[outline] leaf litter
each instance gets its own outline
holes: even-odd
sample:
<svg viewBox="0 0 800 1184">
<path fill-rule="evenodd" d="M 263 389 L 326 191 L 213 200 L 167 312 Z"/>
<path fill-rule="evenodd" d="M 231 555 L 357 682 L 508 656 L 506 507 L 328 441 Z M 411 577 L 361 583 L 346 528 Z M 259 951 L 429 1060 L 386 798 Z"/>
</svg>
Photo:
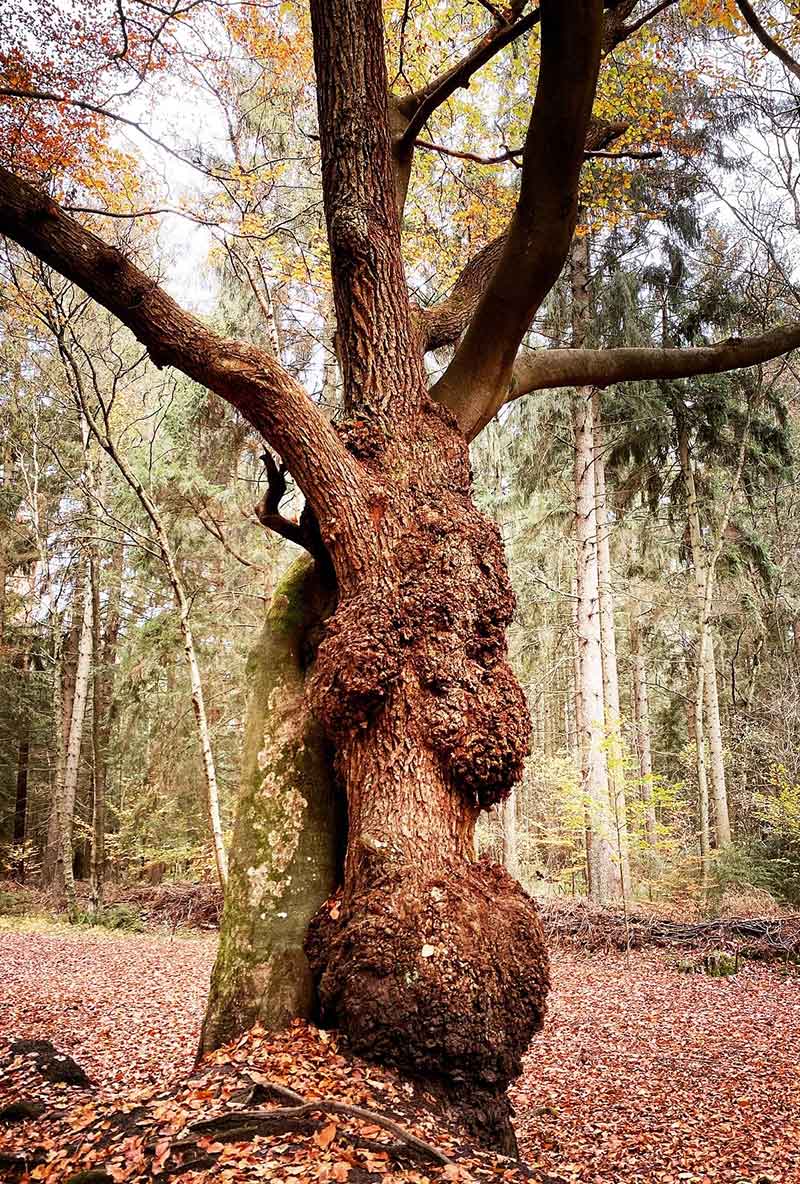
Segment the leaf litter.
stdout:
<svg viewBox="0 0 800 1184">
<path fill-rule="evenodd" d="M 25 1101 L 46 1106 L 45 1113 L 0 1128 L 0 1179 L 62 1183 L 79 1171 L 95 1171 L 94 1181 L 224 1181 L 231 1184 L 252 1180 L 409 1184 L 534 1180 L 554 1184 L 790 1184 L 800 1183 L 800 978 L 773 966 L 746 965 L 732 980 L 679 974 L 665 954 L 599 955 L 556 951 L 549 1021 L 528 1054 L 525 1071 L 512 1092 L 521 1151 L 528 1168 L 479 1151 L 439 1112 L 437 1100 L 394 1073 L 349 1056 L 337 1036 L 300 1023 L 275 1037 L 256 1029 L 192 1069 L 214 946 L 213 941 L 131 936 L 101 939 L 84 930 L 74 934 L 0 933 L 0 1107 Z M 12 1054 L 10 1045 L 19 1038 L 50 1041 L 86 1069 L 92 1086 L 81 1089 L 44 1080 L 32 1055 Z"/>
</svg>

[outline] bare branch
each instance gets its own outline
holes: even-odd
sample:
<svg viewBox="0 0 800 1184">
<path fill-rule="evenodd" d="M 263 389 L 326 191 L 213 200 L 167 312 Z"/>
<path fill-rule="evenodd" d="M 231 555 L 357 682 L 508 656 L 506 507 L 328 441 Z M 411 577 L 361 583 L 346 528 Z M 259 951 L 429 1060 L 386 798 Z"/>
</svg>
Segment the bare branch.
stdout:
<svg viewBox="0 0 800 1184">
<path fill-rule="evenodd" d="M 588 385 L 605 387 L 615 383 L 636 380 L 670 380 L 729 371 L 765 363 L 800 346 L 800 321 L 778 327 L 761 335 L 743 338 L 734 337 L 708 346 L 668 348 L 555 349 L 529 352 L 518 358 L 508 402 L 537 390 Z"/>
<path fill-rule="evenodd" d="M 506 149 L 501 153 L 490 157 L 486 157 L 467 151 L 456 150 L 421 139 L 416 139 L 415 146 L 429 151 L 433 151 L 452 158 L 461 159 L 487 166 L 493 166 L 510 162 L 518 167 L 525 148 Z M 647 160 L 660 158 L 664 155 L 660 150 L 646 151 L 635 150 L 615 152 L 599 150 L 587 150 L 584 154 L 584 159 L 626 159 Z"/>
<path fill-rule="evenodd" d="M 760 43 L 771 53 L 792 73 L 800 80 L 800 66 L 777 40 L 771 36 L 762 23 L 748 0 L 736 0 L 737 5 L 745 21 Z"/>
<path fill-rule="evenodd" d="M 532 29 L 539 21 L 539 11 L 536 10 L 511 23 L 498 23 L 483 37 L 466 57 L 413 94 L 399 100 L 399 109 L 410 120 L 396 147 L 399 154 L 410 150 L 431 114 L 458 89 L 468 87 L 472 76 L 504 48 Z"/>
<path fill-rule="evenodd" d="M 418 138 L 415 142 L 415 146 L 424 150 L 433 151 L 449 157 L 470 161 L 484 165 L 497 165 L 503 163 L 511 162 L 521 167 L 518 163 L 523 153 L 523 148 L 505 150 L 501 153 L 492 157 L 484 157 L 472 152 L 456 150 Z"/>
<path fill-rule="evenodd" d="M 196 160 L 191 159 L 170 146 L 151 133 L 137 121 L 112 111 L 105 107 L 88 101 L 57 94 L 52 92 L 5 87 L 0 89 L 0 97 L 6 97 L 68 105 L 110 119 L 133 129 L 153 144 L 174 158 L 208 176 L 213 174 Z"/>
</svg>

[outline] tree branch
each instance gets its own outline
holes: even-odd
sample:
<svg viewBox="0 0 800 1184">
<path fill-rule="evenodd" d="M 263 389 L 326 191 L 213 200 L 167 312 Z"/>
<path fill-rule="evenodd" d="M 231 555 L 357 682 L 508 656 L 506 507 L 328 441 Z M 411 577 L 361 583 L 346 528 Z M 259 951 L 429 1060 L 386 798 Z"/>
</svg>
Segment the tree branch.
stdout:
<svg viewBox="0 0 800 1184">
<path fill-rule="evenodd" d="M 603 0 L 575 0 L 567 5 L 558 0 L 541 0 L 541 58 L 537 88 L 524 153 L 519 200 L 499 258 L 455 356 L 433 391 L 434 397 L 450 407 L 467 435 L 482 420 L 488 408 L 500 406 L 505 398 L 518 348 L 537 310 L 558 277 L 568 252 L 577 217 L 578 181 L 586 143 L 600 62 L 603 25 Z"/>
<path fill-rule="evenodd" d="M 69 216 L 47 195 L 0 166 L 0 231 L 84 290 L 123 322 L 143 344 L 157 367 L 172 366 L 225 399 L 243 415 L 286 462 L 313 509 L 323 531 L 334 522 L 340 532 L 348 515 L 364 509 L 359 470 L 332 428 L 302 388 L 271 355 L 244 342 L 223 339 L 206 328 L 201 321 L 180 307 L 159 285 L 121 254 Z M 353 534 L 363 533 L 353 524 Z"/>
<path fill-rule="evenodd" d="M 507 235 L 507 231 L 482 248 L 463 268 L 449 296 L 435 305 L 419 312 L 425 350 L 436 349 L 456 341 L 466 328 L 479 303 L 503 250 Z M 605 149 L 629 129 L 627 121 L 609 121 L 593 117 L 586 136 L 584 158 L 606 155 L 610 158 L 616 154 L 604 153 Z M 519 149 L 520 156 L 525 149 Z"/>
<path fill-rule="evenodd" d="M 746 23 L 761 44 L 771 53 L 793 74 L 800 80 L 800 66 L 777 40 L 772 37 L 761 22 L 748 0 L 736 0 L 737 5 Z"/>
<path fill-rule="evenodd" d="M 520 19 L 495 24 L 466 57 L 413 94 L 397 101 L 399 109 L 409 121 L 396 146 L 399 155 L 411 150 L 418 135 L 434 111 L 458 89 L 468 87 L 472 76 L 504 48 L 532 29 L 539 21 L 539 10 L 534 10 Z M 526 6 L 524 1 L 514 6 L 520 11 Z"/>
<path fill-rule="evenodd" d="M 51 102 L 72 107 L 110 119 L 133 129 L 154 145 L 174 158 L 207 176 L 212 176 L 211 172 L 200 163 L 184 155 L 148 131 L 137 121 L 112 111 L 100 105 L 84 100 L 51 92 L 0 87 L 0 97 L 5 97 L 44 102 Z"/>
<path fill-rule="evenodd" d="M 515 366 L 512 386 L 507 402 L 538 390 L 587 385 L 605 387 L 620 382 L 640 380 L 670 380 L 730 371 L 764 363 L 800 347 L 800 322 L 781 326 L 764 334 L 745 338 L 732 338 L 707 346 L 680 348 L 555 349 L 530 352 L 520 357 Z"/>
</svg>

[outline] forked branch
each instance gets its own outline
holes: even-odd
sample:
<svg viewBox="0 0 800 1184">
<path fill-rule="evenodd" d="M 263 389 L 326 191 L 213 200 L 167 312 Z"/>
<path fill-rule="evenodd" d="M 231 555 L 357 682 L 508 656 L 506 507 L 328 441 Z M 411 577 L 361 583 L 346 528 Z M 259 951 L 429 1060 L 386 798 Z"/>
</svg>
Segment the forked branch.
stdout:
<svg viewBox="0 0 800 1184">
<path fill-rule="evenodd" d="M 452 409 L 466 435 L 482 420 L 487 410 L 502 403 L 509 384 L 517 351 L 538 307 L 555 282 L 566 258 L 577 218 L 578 180 L 586 143 L 601 57 L 603 25 L 603 0 L 577 0 L 567 5 L 558 0 L 541 0 L 541 57 L 537 90 L 525 146 L 519 200 L 498 259 L 464 337 L 443 377 L 433 389 L 434 396 Z"/>
<path fill-rule="evenodd" d="M 460 88 L 466 88 L 475 74 L 504 48 L 531 30 L 539 22 L 539 11 L 535 10 L 517 19 L 513 18 L 526 6 L 526 0 L 513 6 L 507 20 L 498 19 L 495 24 L 465 57 L 455 65 L 432 80 L 424 87 L 399 101 L 399 110 L 410 120 L 397 145 L 398 154 L 411 150 L 420 132 L 434 111 L 445 102 Z"/>
</svg>

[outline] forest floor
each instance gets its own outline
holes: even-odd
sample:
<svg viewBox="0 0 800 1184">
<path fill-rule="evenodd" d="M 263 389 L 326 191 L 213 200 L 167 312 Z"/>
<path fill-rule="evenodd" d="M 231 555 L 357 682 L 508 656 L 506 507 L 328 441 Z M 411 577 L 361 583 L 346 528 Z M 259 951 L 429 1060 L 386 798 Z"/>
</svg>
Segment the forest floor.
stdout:
<svg viewBox="0 0 800 1184">
<path fill-rule="evenodd" d="M 791 969 L 747 963 L 728 980 L 677 973 L 674 954 L 648 952 L 599 954 L 556 951 L 553 957 L 553 990 L 547 1026 L 528 1054 L 525 1073 L 513 1091 L 522 1155 L 543 1180 L 601 1184 L 797 1184 L 800 1180 L 800 976 Z M 7 1055 L 7 1043 L 19 1038 L 47 1039 L 85 1068 L 106 1102 L 166 1087 L 186 1076 L 192 1063 L 215 944 L 214 937 L 171 938 L 167 935 L 111 935 L 22 922 L 0 931 L 0 1060 Z M 11 1075 L 0 1081 L 0 1107 L 19 1098 L 19 1080 Z M 7 1149 L 19 1150 L 29 1122 L 8 1129 Z M 347 1179 L 347 1161 L 338 1159 L 328 1175 L 313 1178 Z M 298 1172 L 288 1168 L 271 1178 L 297 1179 Z M 219 1178 L 185 1171 L 180 1180 Z M 293 1038 L 301 1055 L 309 1040 L 299 1034 Z M 376 1073 L 366 1072 L 366 1084 L 379 1089 Z M 314 1136 L 320 1148 L 328 1127 Z"/>
</svg>

